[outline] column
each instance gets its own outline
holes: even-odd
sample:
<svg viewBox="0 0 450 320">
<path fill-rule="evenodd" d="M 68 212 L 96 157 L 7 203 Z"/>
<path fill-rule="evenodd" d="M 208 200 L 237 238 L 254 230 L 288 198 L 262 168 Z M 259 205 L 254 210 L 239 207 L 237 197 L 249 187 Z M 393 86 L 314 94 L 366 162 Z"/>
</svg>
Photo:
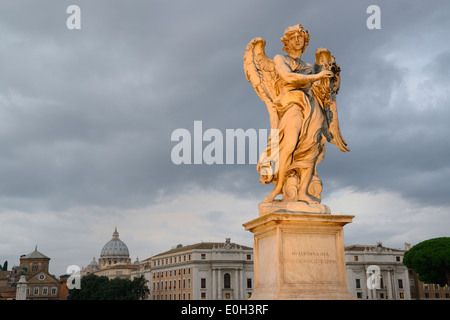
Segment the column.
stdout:
<svg viewBox="0 0 450 320">
<path fill-rule="evenodd" d="M 391 273 L 389 269 L 387 271 L 387 290 L 388 298 L 392 300 L 395 299 L 394 293 L 392 289 L 392 284 Z"/>
<path fill-rule="evenodd" d="M 240 298 L 240 292 L 239 277 L 239 271 L 236 267 L 235 272 L 235 286 L 234 297 L 233 297 L 235 300 L 239 300 Z"/>
<path fill-rule="evenodd" d="M 247 299 L 246 292 L 246 288 L 247 284 L 246 280 L 244 283 L 244 273 L 243 269 L 241 269 L 239 270 L 240 278 L 240 284 L 241 282 L 240 288 L 241 296 L 240 294 L 240 299 L 242 300 Z"/>
<path fill-rule="evenodd" d="M 216 269 L 213 269 L 212 272 L 212 298 L 213 300 L 217 300 L 217 276 Z"/>
<path fill-rule="evenodd" d="M 218 269 L 218 279 L 217 283 L 218 291 L 218 295 L 217 299 L 220 300 L 224 299 L 222 297 L 223 281 L 221 269 Z"/>
</svg>

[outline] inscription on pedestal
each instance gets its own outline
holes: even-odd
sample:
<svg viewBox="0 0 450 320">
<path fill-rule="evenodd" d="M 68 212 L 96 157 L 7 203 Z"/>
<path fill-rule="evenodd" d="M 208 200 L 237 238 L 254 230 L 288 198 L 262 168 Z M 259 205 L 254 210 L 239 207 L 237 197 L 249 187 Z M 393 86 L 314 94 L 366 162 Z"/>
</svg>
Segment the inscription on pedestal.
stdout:
<svg viewBox="0 0 450 320">
<path fill-rule="evenodd" d="M 311 264 L 337 264 L 337 260 L 331 258 L 328 252 L 301 251 L 295 251 L 295 250 L 291 252 L 290 258 L 289 255 L 285 259 L 285 263 Z"/>
<path fill-rule="evenodd" d="M 336 241 L 335 236 L 331 235 L 315 234 L 285 234 L 283 237 L 283 259 L 284 281 L 286 284 L 317 283 L 335 283 L 338 278 L 338 261 L 336 253 Z"/>
</svg>

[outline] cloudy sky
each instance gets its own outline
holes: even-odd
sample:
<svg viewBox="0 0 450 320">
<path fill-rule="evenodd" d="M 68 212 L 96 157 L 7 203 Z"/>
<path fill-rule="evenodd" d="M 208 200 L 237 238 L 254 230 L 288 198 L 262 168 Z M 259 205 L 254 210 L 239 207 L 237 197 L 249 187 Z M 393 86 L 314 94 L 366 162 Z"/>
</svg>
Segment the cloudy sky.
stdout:
<svg viewBox="0 0 450 320">
<path fill-rule="evenodd" d="M 253 246 L 253 235 L 243 229 L 242 224 L 258 216 L 258 205 L 272 188 L 261 184 L 254 164 L 174 165 L 171 159 L 171 150 L 178 143 L 171 141 L 172 132 L 181 127 L 193 133 L 194 121 L 202 121 L 203 129 L 269 129 L 267 109 L 246 79 L 243 70 L 243 53 L 248 42 L 257 36 L 267 40 L 266 52 L 269 57 L 282 53 L 280 39 L 286 27 L 302 22 L 312 36 L 303 60 L 313 63 L 315 48 L 325 47 L 332 51 L 341 67 L 342 85 L 337 98 L 341 131 L 351 150 L 344 154 L 328 143 L 326 157 L 317 169 L 324 185 L 322 203 L 329 206 L 333 214 L 355 215 L 354 222 L 344 228 L 346 245 L 382 243 L 391 248 L 403 248 L 405 242 L 413 244 L 434 237 L 447 236 L 450 219 L 450 106 L 450 46 L 448 39 L 450 4 L 446 1 L 346 1 L 182 0 L 146 1 L 71 1 L 31 1 L 0 0 L 0 264 L 18 265 L 20 255 L 33 251 L 34 247 L 51 258 L 50 272 L 58 276 L 65 273 L 68 265 L 86 266 L 101 250 L 117 226 L 121 239 L 127 244 L 132 260 L 142 260 L 179 244 L 190 244 L 202 241 L 224 241 L 226 237 L 240 244 Z M 68 30 L 66 8 L 73 3 L 81 8 L 81 30 Z M 381 10 L 381 30 L 367 29 L 367 6 L 377 3 Z"/>
</svg>

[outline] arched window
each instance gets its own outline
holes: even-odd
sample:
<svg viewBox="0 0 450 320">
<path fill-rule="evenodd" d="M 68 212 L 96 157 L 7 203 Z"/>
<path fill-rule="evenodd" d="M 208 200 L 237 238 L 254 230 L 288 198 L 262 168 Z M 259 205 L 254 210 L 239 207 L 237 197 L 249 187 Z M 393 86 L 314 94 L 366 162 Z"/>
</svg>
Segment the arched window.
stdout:
<svg viewBox="0 0 450 320">
<path fill-rule="evenodd" d="M 224 287 L 225 289 L 229 289 L 231 286 L 231 278 L 230 274 L 226 273 L 224 275 Z"/>
</svg>

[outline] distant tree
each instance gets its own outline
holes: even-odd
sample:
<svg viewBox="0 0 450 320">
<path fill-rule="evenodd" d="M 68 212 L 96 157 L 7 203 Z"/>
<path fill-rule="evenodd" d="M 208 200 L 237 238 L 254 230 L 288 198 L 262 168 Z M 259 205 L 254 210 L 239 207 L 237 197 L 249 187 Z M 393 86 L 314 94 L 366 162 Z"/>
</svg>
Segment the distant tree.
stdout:
<svg viewBox="0 0 450 320">
<path fill-rule="evenodd" d="M 145 285 L 147 281 L 143 278 L 136 278 L 132 280 L 116 278 L 110 280 L 105 276 L 98 276 L 91 274 L 81 278 L 81 289 L 73 289 L 69 290 L 69 300 L 136 300 L 139 298 L 139 294 L 145 289 Z"/>
<path fill-rule="evenodd" d="M 98 276 L 91 274 L 81 278 L 80 289 L 69 289 L 69 295 L 68 300 L 107 300 L 105 294 L 105 290 L 108 284 L 109 280 L 106 276 Z"/>
<path fill-rule="evenodd" d="M 418 275 L 419 280 L 425 283 L 436 284 L 443 286 L 450 284 L 450 237 L 443 237 L 426 240 L 414 246 L 409 250 L 405 252 L 403 262 L 407 267 L 414 270 Z"/>
<path fill-rule="evenodd" d="M 5 261 L 3 267 L 2 266 L 2 271 L 7 271 L 8 267 L 8 261 Z"/>
</svg>

